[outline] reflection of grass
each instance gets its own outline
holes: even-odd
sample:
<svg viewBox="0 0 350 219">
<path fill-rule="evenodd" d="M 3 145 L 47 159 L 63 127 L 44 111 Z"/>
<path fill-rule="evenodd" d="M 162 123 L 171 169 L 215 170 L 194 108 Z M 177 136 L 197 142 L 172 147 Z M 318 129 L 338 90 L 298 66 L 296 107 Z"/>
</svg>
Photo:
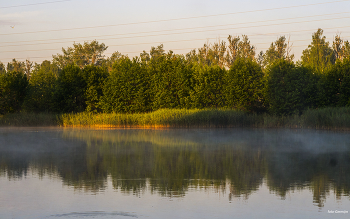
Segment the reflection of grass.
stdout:
<svg viewBox="0 0 350 219">
<path fill-rule="evenodd" d="M 172 127 L 185 128 L 212 128 L 235 127 L 250 127 L 273 128 L 306 128 L 329 129 L 350 130 L 350 107 L 338 107 L 336 108 L 328 108 L 307 110 L 302 115 L 280 116 L 265 114 L 251 114 L 236 110 L 224 109 L 163 109 L 148 113 L 123 114 L 117 113 L 106 114 L 106 113 L 95 114 L 86 112 L 73 114 L 73 113 L 58 115 L 43 113 L 24 113 L 8 114 L 0 117 L 0 126 L 53 126 L 76 127 L 113 128 L 168 128 Z"/>
</svg>

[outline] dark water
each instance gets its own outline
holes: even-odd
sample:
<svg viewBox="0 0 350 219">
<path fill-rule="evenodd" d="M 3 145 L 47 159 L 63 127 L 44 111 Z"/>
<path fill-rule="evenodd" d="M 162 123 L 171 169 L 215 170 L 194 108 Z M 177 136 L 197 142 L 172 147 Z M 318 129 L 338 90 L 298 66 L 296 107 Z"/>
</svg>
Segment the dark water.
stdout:
<svg viewBox="0 0 350 219">
<path fill-rule="evenodd" d="M 1 128 L 0 133 L 0 218 L 169 218 L 350 218 L 350 204 L 350 133 L 305 130 L 222 129 L 212 130 L 200 129 L 179 130 L 101 130 L 42 128 Z"/>
</svg>

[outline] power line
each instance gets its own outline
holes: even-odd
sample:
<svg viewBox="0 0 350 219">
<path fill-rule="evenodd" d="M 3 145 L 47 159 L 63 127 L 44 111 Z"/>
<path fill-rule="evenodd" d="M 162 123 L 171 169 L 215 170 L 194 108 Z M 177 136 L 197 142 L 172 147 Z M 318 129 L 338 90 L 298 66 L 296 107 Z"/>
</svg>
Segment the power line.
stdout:
<svg viewBox="0 0 350 219">
<path fill-rule="evenodd" d="M 125 35 L 133 34 L 152 33 L 160 32 L 175 31 L 182 30 L 195 29 L 213 27 L 228 26 L 235 25 L 239 25 L 253 23 L 257 23 L 274 21 L 276 20 L 265 20 L 261 21 L 251 22 L 235 23 L 233 24 L 215 25 L 207 26 L 195 27 L 187 28 L 173 29 L 157 31 L 146 31 L 142 32 L 126 33 L 121 34 L 105 35 L 96 36 L 88 37 L 80 37 L 82 38 L 88 38 L 108 36 Z M 350 13 L 350 12 L 342 12 L 338 13 L 325 14 L 309 16 L 296 17 L 281 19 L 278 20 L 285 20 L 296 19 L 314 17 L 325 16 L 341 14 L 346 14 Z M 5 43 L 17 43 L 16 45 L 4 45 L 0 46 L 0 47 L 15 46 L 20 46 L 46 44 L 53 44 L 51 43 L 45 43 L 25 44 L 18 44 L 18 41 L 16 42 L 2 42 Z M 47 41 L 45 40 L 37 40 L 33 41 L 19 41 L 20 42 L 28 42 Z M 106 39 L 102 39 L 100 40 L 117 39 L 115 38 L 108 38 Z M 77 38 L 63 38 L 66 39 L 77 39 Z M 53 42 L 56 43 L 63 43 L 62 41 L 60 42 Z M 60 40 L 58 39 L 52 39 L 55 40 Z M 68 41 L 63 41 L 66 42 Z"/>
<path fill-rule="evenodd" d="M 97 28 L 108 27 L 117 26 L 130 25 L 141 24 L 150 23 L 154 23 L 170 21 L 182 20 L 209 17 L 221 16 L 237 14 L 249 13 L 265 11 L 278 10 L 283 9 L 294 8 L 310 6 L 335 3 L 350 1 L 350 0 L 338 0 L 340 1 L 335 1 L 318 3 L 301 5 L 290 6 L 274 8 L 266 9 L 261 9 L 248 11 L 238 12 L 228 13 L 222 14 L 208 15 L 189 17 L 171 19 L 157 20 L 151 21 L 137 22 L 120 24 L 110 25 L 95 26 L 85 27 L 71 28 L 61 29 L 51 30 L 33 31 L 16 33 L 12 33 L 0 34 L 1 35 L 11 35 L 20 34 L 41 33 L 45 32 L 64 31 L 74 30 L 85 29 Z"/>
<path fill-rule="evenodd" d="M 220 29 L 208 30 L 192 31 L 188 32 L 170 33 L 153 35 L 139 36 L 132 36 L 126 37 L 112 38 L 110 39 L 115 39 L 132 38 L 141 37 L 154 36 L 167 35 L 172 34 L 170 35 L 179 34 L 191 33 L 200 32 L 208 32 L 222 30 L 229 30 L 241 28 L 250 28 L 255 27 L 270 26 L 281 25 L 299 23 L 304 23 L 318 21 L 328 20 L 339 19 L 350 18 L 350 17 L 344 17 L 340 18 L 337 18 L 323 19 L 307 21 L 293 22 L 286 23 L 268 24 L 264 25 L 252 26 L 239 27 Z M 59 50 L 57 49 L 42 49 L 38 50 L 27 50 L 15 51 L 17 50 L 9 51 L 2 51 L 2 53 L 9 52 L 19 52 L 30 51 L 34 51 L 53 50 Z"/>
<path fill-rule="evenodd" d="M 169 49 L 168 51 L 185 50 L 195 50 L 200 48 L 195 48 L 191 47 L 193 48 L 183 48 L 173 49 Z M 52 56 L 49 57 L 47 56 L 43 57 L 35 57 L 19 58 L 16 59 L 31 59 L 42 58 L 40 59 L 52 58 Z M 125 54 L 142 53 L 142 51 L 136 51 L 130 52 L 130 51 L 128 52 L 122 52 Z M 300 45 L 296 46 L 292 45 L 294 46 L 290 46 L 291 48 L 298 47 L 306 47 L 310 45 Z M 266 48 L 261 48 L 258 50 L 264 50 L 269 49 L 268 47 Z M 11 60 L 14 58 L 4 58 L 6 59 L 1 59 L 4 60 Z M 307 41 L 305 40 L 295 40 L 290 43 L 292 43 L 296 41 Z M 255 46 L 257 44 L 267 44 L 265 43 L 256 43 L 252 46 Z M 108 53 L 104 55 L 111 55 L 114 53 Z M 346 37 L 350 37 L 350 36 L 343 36 Z M 309 38 L 308 40 L 310 40 Z"/>
<path fill-rule="evenodd" d="M 54 1 L 48 2 L 36 3 L 28 4 L 20 5 L 8 6 L 0 7 L 0 9 L 12 8 L 19 7 L 31 6 L 38 5 L 47 4 L 58 3 L 70 1 L 72 0 L 62 0 L 60 1 Z"/>
</svg>

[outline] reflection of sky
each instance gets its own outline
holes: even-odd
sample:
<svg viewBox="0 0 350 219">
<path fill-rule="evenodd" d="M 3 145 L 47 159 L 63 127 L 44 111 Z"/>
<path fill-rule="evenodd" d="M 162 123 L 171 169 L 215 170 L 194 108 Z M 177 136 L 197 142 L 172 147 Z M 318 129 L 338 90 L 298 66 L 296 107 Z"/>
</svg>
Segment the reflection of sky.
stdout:
<svg viewBox="0 0 350 219">
<path fill-rule="evenodd" d="M 348 175 L 340 175 L 342 171 L 347 173 L 349 165 L 348 161 L 349 155 L 350 138 L 348 133 L 308 130 L 240 129 L 220 129 L 128 130 L 99 130 L 52 128 L 0 128 L 0 167 L 20 174 L 19 178 L 14 174 L 10 177 L 0 171 L 0 218 L 43 218 L 50 215 L 63 218 L 92 217 L 98 215 L 104 218 L 126 217 L 136 215 L 140 218 L 231 218 L 236 215 L 241 218 L 334 218 L 326 210 L 350 210 L 349 196 L 337 200 L 332 187 L 337 185 L 340 189 L 348 189 Z M 248 198 L 234 196 L 230 199 L 230 188 L 239 185 L 227 182 L 226 187 L 214 187 L 209 183 L 199 189 L 190 186 L 197 185 L 195 180 L 188 178 L 178 180 L 163 179 L 163 182 L 181 182 L 184 192 L 177 196 L 178 191 L 168 191 L 162 197 L 162 176 L 167 176 L 164 172 L 174 173 L 182 168 L 165 169 L 163 173 L 146 169 L 147 184 L 141 192 L 133 191 L 132 185 L 142 185 L 129 183 L 129 191 L 121 191 L 121 186 L 126 180 L 118 178 L 118 174 L 123 174 L 123 170 L 117 168 L 119 164 L 126 170 L 137 164 L 137 159 L 128 163 L 123 163 L 129 154 L 142 154 L 141 160 L 146 164 L 156 161 L 143 154 L 147 148 L 160 152 L 161 157 L 172 152 L 177 156 L 182 153 L 193 152 L 201 160 L 212 167 L 221 161 L 231 162 L 224 169 L 234 169 L 236 164 L 241 165 L 237 172 L 227 172 L 230 178 L 246 170 L 245 175 L 240 175 L 252 180 L 254 185 L 243 185 L 242 193 L 248 192 Z M 330 192 L 326 194 L 324 205 L 321 209 L 314 203 L 312 183 L 324 185 Z M 94 155 L 106 158 L 104 165 L 94 165 L 101 173 L 95 178 L 84 177 L 88 170 L 84 162 L 96 160 Z M 254 179 L 255 174 L 265 173 L 263 167 L 255 169 L 257 164 L 263 166 L 265 161 L 269 164 L 261 186 L 259 176 Z M 339 159 L 336 167 L 329 167 L 329 154 Z M 129 174 L 127 180 L 143 182 L 139 174 Z M 218 174 L 219 179 L 204 175 L 199 180 L 205 181 L 220 180 L 223 175 Z M 108 163 L 108 158 L 121 158 L 118 164 Z M 255 163 L 249 159 L 257 157 L 261 153 L 262 157 Z M 200 172 L 200 167 L 196 166 L 195 171 L 189 177 L 196 176 L 196 171 Z M 116 182 L 114 186 L 119 189 L 113 189 L 112 181 L 110 173 Z M 28 169 L 27 174 L 19 173 L 20 169 Z M 74 173 L 75 167 L 77 176 L 70 178 L 70 173 Z M 282 196 L 276 192 L 283 192 L 286 187 L 286 195 Z M 118 171 L 109 173 L 113 165 Z M 86 155 L 86 159 L 79 160 L 81 154 Z M 39 171 L 48 171 L 40 177 Z M 249 179 L 237 182 L 250 183 Z M 298 183 L 302 185 L 302 189 L 298 190 Z M 161 164 L 175 164 L 170 161 Z M 193 169 L 195 163 L 189 163 Z M 185 184 L 189 180 L 194 183 Z M 182 188 L 170 186 L 166 188 Z M 341 218 L 348 216 L 336 215 Z M 226 152 L 226 156 L 219 152 Z"/>
<path fill-rule="evenodd" d="M 102 0 L 98 1 L 88 0 L 75 0 L 57 3 L 37 5 L 23 7 L 1 8 L 8 6 L 28 4 L 25 0 L 3 1 L 0 7 L 0 60 L 5 63 L 14 58 L 21 60 L 28 58 L 32 61 L 40 62 L 46 59 L 51 59 L 51 55 L 60 53 L 62 47 L 72 46 L 73 42 L 82 42 L 95 39 L 106 44 L 109 48 L 106 52 L 107 57 L 115 51 L 132 56 L 138 55 L 143 50 L 147 51 L 152 47 L 164 42 L 165 50 L 171 49 L 180 54 L 189 52 L 191 48 L 199 48 L 208 40 L 212 43 L 219 39 L 224 40 L 230 34 L 235 36 L 245 34 L 249 36 L 253 45 L 257 46 L 257 53 L 268 48 L 271 42 L 275 41 L 280 35 L 290 35 L 297 61 L 300 57 L 301 53 L 311 41 L 311 35 L 319 28 L 324 28 L 328 40 L 332 41 L 335 34 L 340 33 L 346 39 L 350 39 L 349 13 L 335 15 L 335 13 L 347 12 L 350 5 L 349 1 L 321 5 L 265 11 L 192 19 L 152 23 L 104 27 L 100 28 L 78 29 L 66 31 L 37 32 L 41 31 L 90 27 L 163 20 L 179 18 L 252 11 L 274 8 L 320 3 L 320 1 L 312 0 L 305 1 L 297 0 L 290 2 L 273 0 L 265 1 L 250 0 L 246 1 L 211 0 L 189 0 L 167 1 L 156 0 L 146 1 L 137 0 L 125 1 Z M 205 28 L 201 30 L 225 29 L 220 30 L 190 33 L 163 35 L 151 31 L 161 31 L 185 28 L 225 25 L 226 24 L 233 24 L 222 28 Z M 146 36 L 131 38 L 131 36 L 140 36 L 140 34 L 132 35 L 128 33 L 139 33 L 142 32 L 150 32 L 153 36 Z M 119 34 L 124 34 L 129 38 L 117 39 Z M 26 34 L 14 34 L 12 33 L 34 32 Z M 44 2 L 46 1 L 31 1 L 31 3 Z M 296 17 L 315 16 L 306 18 L 298 18 Z M 37 51 L 23 51 L 25 50 L 39 50 Z M 39 42 L 34 40 L 47 40 Z M 245 23 L 238 26 L 237 23 Z M 22 44 L 34 44 L 25 46 Z M 321 21 L 307 22 L 313 20 Z"/>
<path fill-rule="evenodd" d="M 341 201 L 337 200 L 332 194 L 328 196 L 324 208 L 320 209 L 312 203 L 312 192 L 308 190 L 289 192 L 284 200 L 269 191 L 264 183 L 257 191 L 251 194 L 248 199 L 236 197 L 229 201 L 229 185 L 225 191 L 218 191 L 212 188 L 204 189 L 191 188 L 184 197 L 163 197 L 157 194 L 152 195 L 149 189 L 138 195 L 126 194 L 113 189 L 111 178 L 108 178 L 108 185 L 105 190 L 95 193 L 84 192 L 66 186 L 62 186 L 62 182 L 57 178 L 49 178 L 45 176 L 39 179 L 35 173 L 30 172 L 26 178 L 21 180 L 9 180 L 4 177 L 0 177 L 0 188 L 7 188 L 0 190 L 0 218 L 79 218 L 134 218 L 134 216 L 141 218 L 217 218 L 336 218 L 348 218 L 350 214 L 328 214 L 327 210 L 350 210 L 350 200 L 346 197 L 342 197 Z"/>
</svg>

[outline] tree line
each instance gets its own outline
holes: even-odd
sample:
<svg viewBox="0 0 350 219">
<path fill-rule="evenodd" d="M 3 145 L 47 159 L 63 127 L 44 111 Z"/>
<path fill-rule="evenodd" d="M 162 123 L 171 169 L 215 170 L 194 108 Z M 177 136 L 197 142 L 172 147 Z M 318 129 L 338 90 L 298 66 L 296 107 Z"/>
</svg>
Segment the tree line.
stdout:
<svg viewBox="0 0 350 219">
<path fill-rule="evenodd" d="M 256 53 L 247 36 L 237 37 L 229 36 L 227 46 L 225 41 L 212 44 L 206 43 L 203 47 L 183 55 L 175 54 L 171 51 L 165 52 L 162 45 L 151 48 L 150 52 L 143 51 L 138 57 L 130 58 L 117 52 L 107 59 L 102 53 L 108 48 L 105 44 L 96 41 L 75 44 L 67 49 L 62 49 L 63 54 L 54 55 L 52 61 L 46 60 L 39 64 L 28 61 L 20 62 L 14 59 L 5 66 L 0 61 L 0 114 L 24 111 L 31 112 L 45 112 L 62 113 L 87 111 L 97 113 L 101 112 L 134 113 L 149 112 L 164 108 L 231 108 L 251 112 L 261 113 L 266 112 L 277 115 L 285 115 L 300 113 L 309 108 L 350 106 L 350 46 L 348 41 L 344 41 L 337 35 L 334 39 L 332 46 L 327 42 L 322 29 L 318 29 L 312 36 L 312 43 L 303 51 L 301 60 L 294 62 L 289 41 L 284 35 L 270 45 L 269 49 L 264 52 Z"/>
</svg>

